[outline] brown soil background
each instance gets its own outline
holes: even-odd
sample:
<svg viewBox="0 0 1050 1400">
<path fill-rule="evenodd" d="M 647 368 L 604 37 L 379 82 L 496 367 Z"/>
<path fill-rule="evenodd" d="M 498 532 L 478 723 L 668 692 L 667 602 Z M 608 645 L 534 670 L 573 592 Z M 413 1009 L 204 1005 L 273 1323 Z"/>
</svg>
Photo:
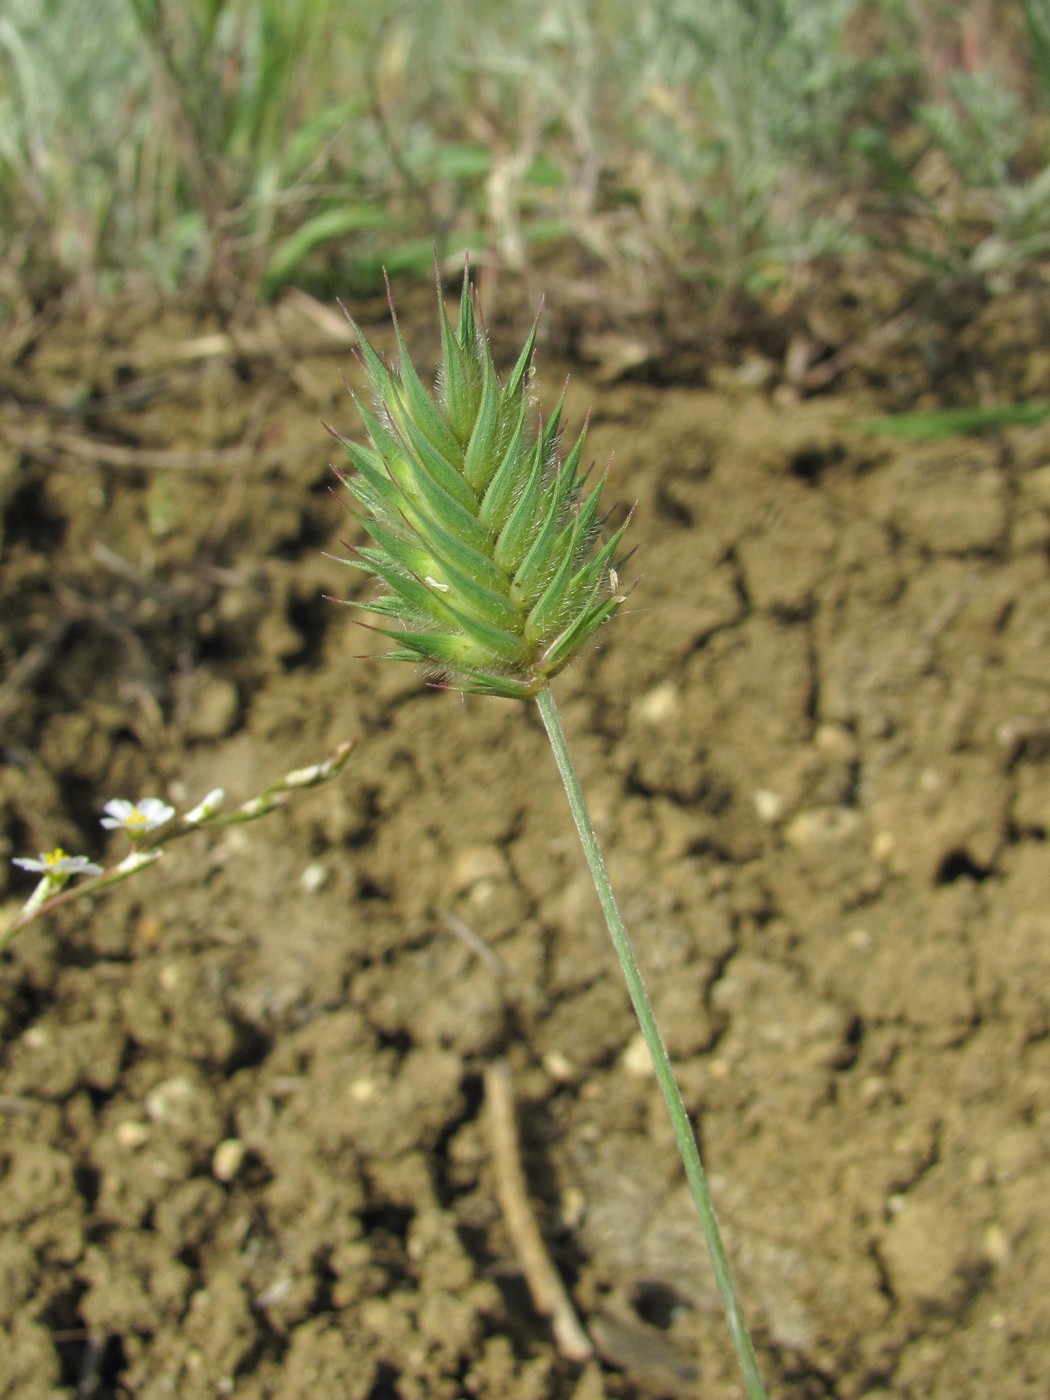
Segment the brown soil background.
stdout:
<svg viewBox="0 0 1050 1400">
<path fill-rule="evenodd" d="M 342 778 L 260 823 L 174 845 L 161 865 L 91 906 L 74 905 L 18 935 L 0 969 L 0 1393 L 12 1400 L 102 1397 L 363 1400 L 729 1398 L 740 1393 L 698 1228 L 537 716 L 525 707 L 426 690 L 411 669 L 359 658 L 375 641 L 322 596 L 359 588 L 358 576 L 323 555 L 356 529 L 331 494 L 323 419 L 357 432 L 338 371 L 357 372 L 288 311 L 265 347 L 201 345 L 208 318 L 152 309 L 47 327 L 5 372 L 0 477 L 3 510 L 1 855 L 63 846 L 117 859 L 97 823 L 106 798 L 157 793 L 191 803 L 217 784 L 239 799 L 351 737 L 360 742 Z M 742 356 L 719 369 L 698 352 L 620 380 L 597 356 L 572 366 L 567 422 L 592 409 L 591 453 L 614 456 L 610 494 L 639 504 L 630 532 L 643 580 L 625 614 L 556 689 L 624 909 L 700 1138 L 772 1396 L 1013 1400 L 1050 1394 L 1050 431 L 1030 428 L 924 446 L 863 436 L 855 421 L 921 385 L 938 402 L 937 368 L 911 344 L 809 400 L 778 385 L 777 365 Z M 583 1367 L 561 1359 L 530 1302 L 496 1198 L 483 1095 L 484 1067 L 502 1057 L 513 1072 L 528 1183 L 548 1244 L 599 1351 Z M 564 370 L 556 335 L 539 360 L 543 398 L 552 403 Z M 434 363 L 433 317 L 405 317 L 418 363 Z M 8 871 L 8 915 L 27 894 L 26 876 Z M 976 325 L 969 344 L 987 362 L 988 328 Z"/>
</svg>

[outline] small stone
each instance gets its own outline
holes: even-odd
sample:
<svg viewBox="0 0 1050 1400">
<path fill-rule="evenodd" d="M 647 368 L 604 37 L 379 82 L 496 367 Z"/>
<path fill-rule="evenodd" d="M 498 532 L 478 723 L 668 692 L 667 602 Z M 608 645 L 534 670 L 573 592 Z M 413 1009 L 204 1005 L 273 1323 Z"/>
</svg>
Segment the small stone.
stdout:
<svg viewBox="0 0 1050 1400">
<path fill-rule="evenodd" d="M 893 854 L 895 846 L 895 839 L 892 833 L 884 830 L 876 833 L 872 843 L 872 857 L 880 864 L 885 864 Z"/>
<path fill-rule="evenodd" d="M 134 1150 L 144 1145 L 152 1135 L 152 1130 L 149 1124 L 135 1120 L 127 1120 L 119 1124 L 115 1130 L 115 1138 L 120 1146 Z"/>
<path fill-rule="evenodd" d="M 326 866 L 320 862 L 312 862 L 305 867 L 299 878 L 300 889 L 306 894 L 316 894 L 326 885 L 330 877 L 330 872 Z"/>
<path fill-rule="evenodd" d="M 550 1078 L 557 1083 L 567 1083 L 572 1081 L 576 1072 L 572 1062 L 563 1052 L 553 1050 L 546 1053 L 543 1058 L 543 1066 Z"/>
<path fill-rule="evenodd" d="M 1000 1267 L 1008 1263 L 1012 1255 L 1012 1251 L 1008 1235 L 1001 1225 L 993 1224 L 985 1230 L 983 1240 L 984 1255 L 993 1266 Z"/>
<path fill-rule="evenodd" d="M 228 1138 L 219 1143 L 215 1149 L 212 1159 L 212 1173 L 217 1180 L 223 1183 L 231 1182 L 240 1170 L 245 1158 L 246 1150 L 242 1141 L 235 1138 Z"/>
<path fill-rule="evenodd" d="M 161 967 L 158 974 L 158 983 L 165 991 L 171 991 L 175 989 L 180 979 L 180 969 L 177 963 L 169 963 Z"/>
<path fill-rule="evenodd" d="M 661 726 L 673 719 L 681 712 L 682 698 L 679 690 L 672 682 L 666 682 L 651 690 L 641 697 L 637 703 L 637 711 L 644 721 L 655 726 Z"/>
<path fill-rule="evenodd" d="M 196 1092 L 190 1080 L 183 1076 L 173 1076 L 156 1085 L 146 1096 L 145 1105 L 148 1117 L 155 1122 L 183 1121 L 192 1111 Z"/>
<path fill-rule="evenodd" d="M 753 795 L 753 803 L 760 820 L 767 824 L 774 824 L 782 814 L 784 809 L 784 801 L 781 795 L 771 790 L 765 789 L 757 789 Z"/>
<path fill-rule="evenodd" d="M 621 1062 L 625 1072 L 632 1077 L 639 1078 L 649 1078 L 653 1076 L 654 1070 L 649 1050 L 640 1032 L 634 1035 L 623 1053 Z"/>
<path fill-rule="evenodd" d="M 838 806 L 815 808 L 798 814 L 786 828 L 786 837 L 790 844 L 801 847 L 832 843 L 849 838 L 856 830 L 861 821 L 859 813 L 851 808 Z"/>
<path fill-rule="evenodd" d="M 562 1222 L 566 1228 L 573 1230 L 578 1229 L 586 1215 L 586 1198 L 584 1192 L 577 1186 L 569 1186 L 562 1191 L 560 1198 L 560 1209 Z"/>
<path fill-rule="evenodd" d="M 461 893 L 485 882 L 499 882 L 507 879 L 508 873 L 506 858 L 498 847 L 490 845 L 478 845 L 464 848 L 456 857 L 452 866 L 452 883 L 455 893 Z"/>
<path fill-rule="evenodd" d="M 294 1287 L 294 1280 L 291 1276 L 283 1275 L 274 1280 L 256 1296 L 255 1301 L 257 1308 L 269 1308 L 277 1305 L 285 1300 L 291 1293 Z"/>
</svg>

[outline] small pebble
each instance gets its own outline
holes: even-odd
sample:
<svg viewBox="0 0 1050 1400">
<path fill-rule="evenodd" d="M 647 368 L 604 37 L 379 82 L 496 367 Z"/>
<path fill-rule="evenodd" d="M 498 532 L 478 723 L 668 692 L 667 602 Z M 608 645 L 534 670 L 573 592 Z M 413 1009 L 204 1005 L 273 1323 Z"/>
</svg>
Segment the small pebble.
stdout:
<svg viewBox="0 0 1050 1400">
<path fill-rule="evenodd" d="M 329 880 L 330 872 L 326 866 L 320 862 L 313 862 L 305 867 L 299 878 L 300 889 L 306 894 L 314 894 L 319 892 Z"/>
<path fill-rule="evenodd" d="M 476 845 L 465 848 L 457 854 L 452 867 L 452 888 L 458 893 L 468 890 L 482 882 L 500 882 L 508 877 L 508 869 L 506 859 L 498 847 L 490 845 Z"/>
<path fill-rule="evenodd" d="M 681 693 L 673 683 L 665 682 L 642 696 L 637 703 L 637 710 L 642 719 L 653 725 L 660 726 L 675 718 L 680 712 L 682 707 Z"/>
<path fill-rule="evenodd" d="M 566 1228 L 573 1230 L 578 1228 L 582 1223 L 586 1213 L 586 1198 L 582 1190 L 576 1186 L 569 1186 L 561 1193 L 560 1206 L 562 1221 Z"/>
<path fill-rule="evenodd" d="M 131 1149 L 136 1149 L 144 1145 L 153 1134 L 149 1124 L 135 1120 L 129 1120 L 119 1123 L 115 1130 L 115 1136 L 119 1145 Z"/>
<path fill-rule="evenodd" d="M 895 848 L 895 840 L 893 834 L 888 831 L 879 831 L 874 837 L 871 850 L 873 859 L 882 864 L 889 860 Z"/>
<path fill-rule="evenodd" d="M 855 831 L 860 822 L 860 816 L 854 809 L 843 807 L 821 807 L 802 812 L 791 821 L 786 830 L 787 839 L 793 845 L 802 847 L 819 845 L 847 838 Z"/>
<path fill-rule="evenodd" d="M 622 1058 L 622 1064 L 625 1072 L 632 1077 L 641 1078 L 651 1078 L 654 1072 L 650 1052 L 640 1032 L 634 1035 L 624 1052 Z"/>
<path fill-rule="evenodd" d="M 162 1122 L 183 1119 L 192 1107 L 196 1094 L 194 1086 L 186 1077 L 177 1075 L 158 1083 L 146 1096 L 145 1105 L 148 1117 L 155 1122 Z"/>
<path fill-rule="evenodd" d="M 170 963 L 161 967 L 158 976 L 159 985 L 165 990 L 171 991 L 176 987 L 180 979 L 180 970 L 178 964 Z"/>
<path fill-rule="evenodd" d="M 294 1286 L 294 1279 L 286 1275 L 280 1277 L 275 1280 L 257 1295 L 255 1302 L 258 1308 L 267 1308 L 272 1307 L 280 1303 L 292 1293 Z"/>
<path fill-rule="evenodd" d="M 212 1171 L 215 1178 L 222 1183 L 230 1182 L 238 1174 L 245 1158 L 245 1146 L 241 1140 L 234 1138 L 228 1138 L 219 1143 L 214 1151 L 212 1159 Z"/>
<path fill-rule="evenodd" d="M 571 1060 L 563 1052 L 555 1050 L 547 1052 L 543 1058 L 543 1066 L 550 1078 L 558 1083 L 566 1083 L 571 1082 L 575 1075 L 575 1069 Z"/>
<path fill-rule="evenodd" d="M 784 800 L 778 793 L 767 789 L 757 789 L 753 795 L 753 802 L 757 814 L 764 823 L 771 824 L 775 823 L 783 813 L 784 807 Z"/>
<path fill-rule="evenodd" d="M 989 1262 L 996 1266 L 1001 1266 L 1009 1262 L 1012 1254 L 1009 1238 L 1003 1227 L 997 1224 L 992 1224 L 985 1230 L 983 1240 L 983 1252 Z"/>
</svg>

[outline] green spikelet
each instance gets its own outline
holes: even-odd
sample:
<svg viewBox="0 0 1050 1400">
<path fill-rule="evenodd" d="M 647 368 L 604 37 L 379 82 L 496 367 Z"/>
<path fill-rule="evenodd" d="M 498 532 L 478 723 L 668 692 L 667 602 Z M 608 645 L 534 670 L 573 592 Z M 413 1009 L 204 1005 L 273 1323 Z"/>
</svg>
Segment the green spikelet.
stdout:
<svg viewBox="0 0 1050 1400">
<path fill-rule="evenodd" d="M 561 404 L 543 425 L 528 387 L 536 327 L 504 383 L 497 374 L 467 269 L 457 322 L 452 325 L 439 290 L 442 354 L 437 390 L 429 394 L 414 368 L 396 323 L 399 364 L 390 369 L 355 326 L 372 390 L 373 411 L 358 403 L 371 447 L 342 439 L 355 469 L 343 479 L 361 506 L 360 518 L 372 541 L 345 562 L 375 577 L 384 586 L 378 598 L 355 605 L 395 625 L 377 628 L 398 644 L 387 657 L 423 663 L 431 675 L 457 690 L 522 699 L 539 693 L 623 604 L 613 559 L 627 522 L 599 546 L 601 480 L 587 492 L 580 464 L 586 428 L 563 460 L 557 452 Z"/>
</svg>

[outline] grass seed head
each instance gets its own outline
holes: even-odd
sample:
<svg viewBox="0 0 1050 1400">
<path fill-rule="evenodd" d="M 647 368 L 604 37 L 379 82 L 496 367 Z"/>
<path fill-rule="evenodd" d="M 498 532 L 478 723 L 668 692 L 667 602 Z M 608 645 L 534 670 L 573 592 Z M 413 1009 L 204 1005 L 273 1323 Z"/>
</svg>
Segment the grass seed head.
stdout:
<svg viewBox="0 0 1050 1400">
<path fill-rule="evenodd" d="M 581 461 L 586 425 L 563 459 L 559 450 L 561 403 L 544 424 L 531 393 L 535 325 L 506 380 L 498 376 L 467 269 L 455 325 L 438 290 L 442 353 L 436 391 L 429 393 L 417 374 L 397 327 L 398 363 L 389 367 L 355 326 L 373 397 L 372 409 L 358 403 L 369 446 L 341 438 L 355 469 L 343 478 L 360 506 L 358 516 L 371 540 L 345 561 L 381 582 L 379 596 L 353 604 L 383 619 L 377 629 L 397 643 L 386 657 L 422 663 L 435 680 L 462 691 L 516 698 L 533 696 L 570 662 L 623 602 L 614 561 L 627 521 L 602 544 L 600 498 L 604 477 L 588 489 Z"/>
</svg>

